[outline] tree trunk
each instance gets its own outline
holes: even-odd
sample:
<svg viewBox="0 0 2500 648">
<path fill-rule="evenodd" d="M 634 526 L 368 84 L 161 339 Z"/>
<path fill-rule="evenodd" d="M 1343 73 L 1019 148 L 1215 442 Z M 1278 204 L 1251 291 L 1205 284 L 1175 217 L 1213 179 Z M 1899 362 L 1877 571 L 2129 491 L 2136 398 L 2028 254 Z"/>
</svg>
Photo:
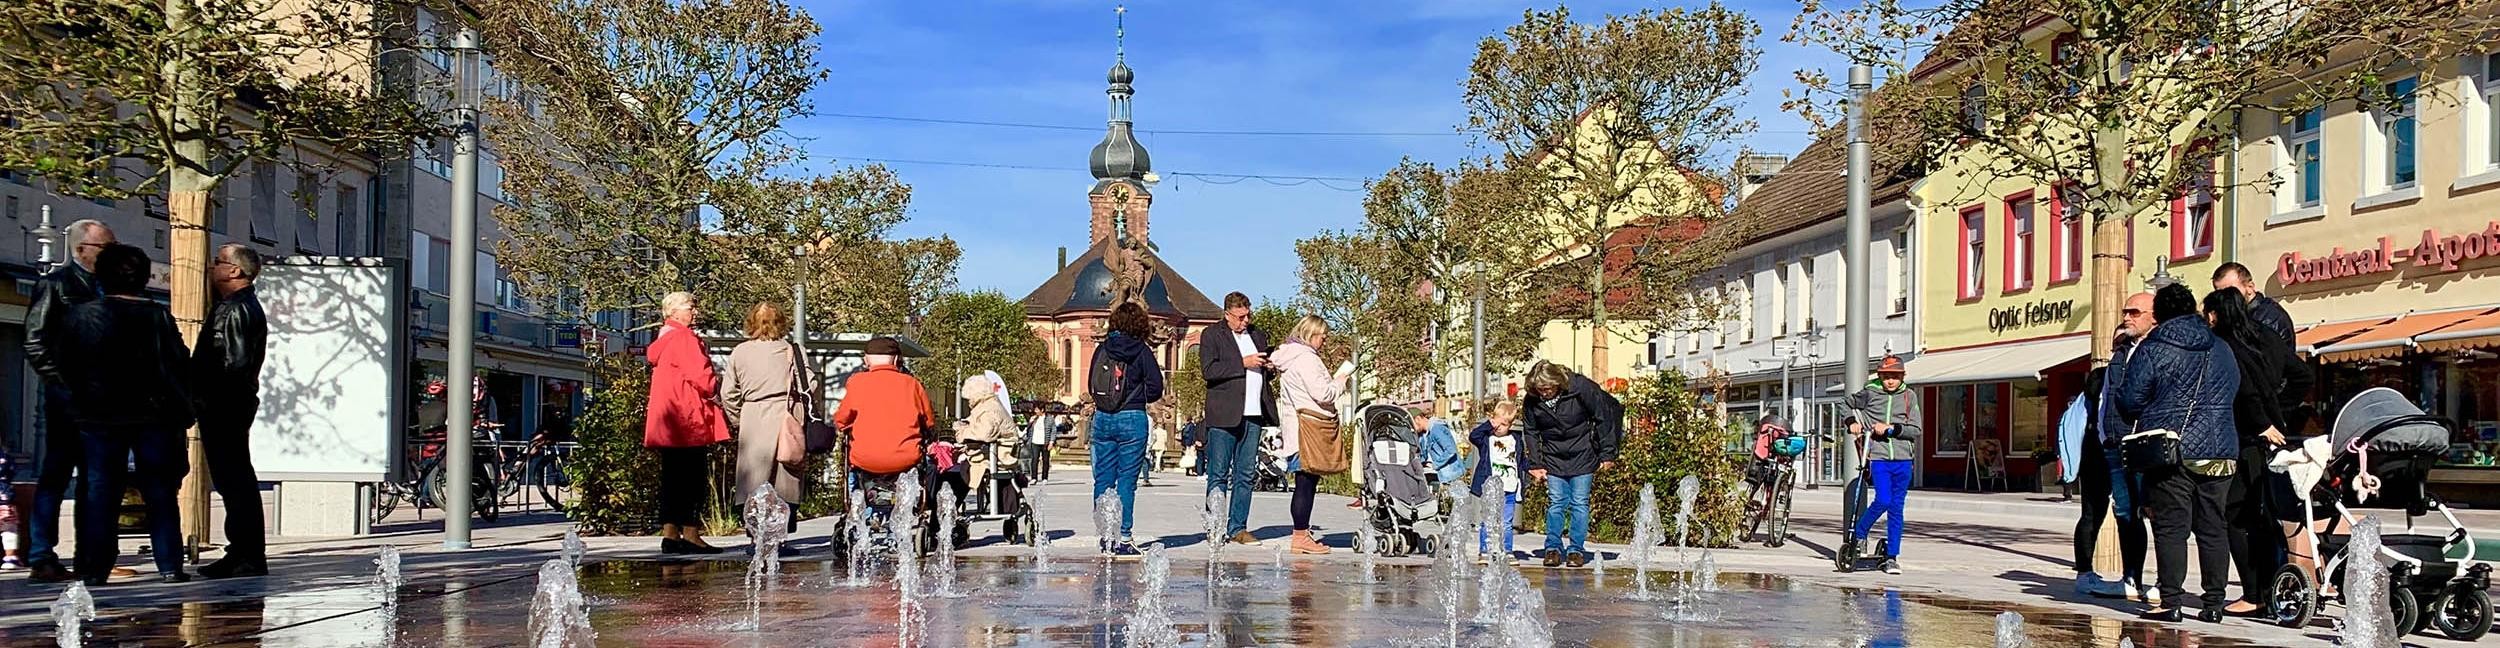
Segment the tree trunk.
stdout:
<svg viewBox="0 0 2500 648">
<path fill-rule="evenodd" d="M 1595 219 L 1594 239 L 1590 247 L 1593 268 L 1590 280 L 1591 302 L 1590 320 L 1592 331 L 1590 367 L 1586 373 L 1593 381 L 1603 384 L 1610 376 L 1609 366 L 1610 346 L 1607 323 L 1606 244 L 1608 237 L 1604 213 L 1601 209 Z"/>
<path fill-rule="evenodd" d="M 2115 333 L 2121 321 L 2120 310 L 2127 296 L 2126 283 L 2131 273 L 2132 260 L 2129 256 L 2131 230 L 2129 224 L 2138 214 L 2125 213 L 2120 200 L 2110 197 L 2110 191 L 2095 189 L 2089 197 L 2068 196 L 2085 201 L 2078 208 L 2080 218 L 2088 218 L 2093 231 L 2090 270 L 2092 274 L 2091 359 L 2094 366 L 2106 365 L 2112 356 Z M 2096 158 L 2101 169 L 2098 178 L 2126 178 L 2126 133 L 2119 128 L 2103 128 L 2095 136 Z"/>
<path fill-rule="evenodd" d="M 185 345 L 193 344 L 209 310 L 205 274 L 209 255 L 207 228 L 211 193 L 218 179 L 179 162 L 207 163 L 209 143 L 198 135 L 188 135 L 174 143 L 171 160 L 160 161 L 169 172 L 168 185 L 169 255 L 171 312 Z M 169 121 L 177 133 L 197 134 L 211 131 L 204 123 L 215 113 L 214 99 L 201 88 L 200 72 L 191 58 L 178 53 L 165 61 L 163 75 L 172 83 Z M 194 551 L 209 542 L 208 472 L 198 427 L 193 426 L 186 433 L 190 469 L 182 485 L 180 499 L 185 544 Z M 166 0 L 164 14 L 168 31 L 178 33 L 191 30 L 194 7 L 189 0 Z"/>
</svg>

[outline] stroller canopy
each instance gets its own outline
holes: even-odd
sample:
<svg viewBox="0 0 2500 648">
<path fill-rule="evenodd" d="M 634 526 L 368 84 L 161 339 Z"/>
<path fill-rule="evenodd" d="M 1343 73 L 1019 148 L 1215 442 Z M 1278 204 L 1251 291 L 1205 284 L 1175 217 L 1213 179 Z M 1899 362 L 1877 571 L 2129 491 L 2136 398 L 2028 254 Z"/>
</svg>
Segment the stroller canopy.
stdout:
<svg viewBox="0 0 2500 648">
<path fill-rule="evenodd" d="M 2449 445 L 2450 429 L 2437 419 L 2425 417 L 2423 411 L 2399 392 L 2384 386 L 2363 391 L 2349 400 L 2338 414 L 2330 431 L 2335 453 L 2341 454 L 2347 451 L 2355 438 L 2363 436 L 2373 452 L 2394 453 L 2443 453 Z"/>
</svg>

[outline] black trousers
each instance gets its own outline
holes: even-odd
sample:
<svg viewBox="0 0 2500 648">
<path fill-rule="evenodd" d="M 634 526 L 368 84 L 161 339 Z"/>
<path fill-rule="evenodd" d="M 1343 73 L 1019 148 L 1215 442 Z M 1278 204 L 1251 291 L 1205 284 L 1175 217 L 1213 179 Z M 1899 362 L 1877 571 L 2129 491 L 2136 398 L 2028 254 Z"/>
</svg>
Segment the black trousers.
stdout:
<svg viewBox="0 0 2500 648">
<path fill-rule="evenodd" d="M 2112 505 L 2117 504 L 2113 487 L 2115 480 L 2107 453 L 2094 438 L 2086 440 L 2078 469 L 2078 479 L 2082 495 L 2082 513 L 2075 530 L 2075 569 L 2078 574 L 2091 571 L 2104 518 L 2110 517 Z M 2117 510 L 2113 519 L 2120 544 L 2123 580 L 2140 582 L 2148 548 L 2148 532 L 2140 510 Z M 2141 495 L 2130 492 L 2133 497 L 2125 504 L 2131 509 L 2141 506 Z"/>
<path fill-rule="evenodd" d="M 2145 473 L 2144 477 L 2159 569 L 2159 585 L 2165 607 L 2184 607 L 2189 537 L 2194 535 L 2201 588 L 2202 606 L 2217 607 L 2224 603 L 2231 561 L 2226 505 L 2233 486 L 2233 476 L 2207 477 L 2193 474 L 2180 467 Z"/>
<path fill-rule="evenodd" d="M 659 501 L 657 521 L 663 524 L 697 527 L 702 525 L 701 513 L 711 485 L 709 477 L 710 449 L 706 447 L 688 448 L 655 448 L 660 460 Z"/>
<path fill-rule="evenodd" d="M 2271 578 L 2284 563 L 2287 538 L 2268 505 L 2271 472 L 2266 467 L 2267 456 L 2272 452 L 2261 444 L 2248 444 L 2244 449 L 2227 514 L 2230 522 L 2229 537 L 2234 562 L 2239 574 L 2243 600 L 2261 605 L 2269 603 L 2272 595 Z"/>
<path fill-rule="evenodd" d="M 226 558 L 251 562 L 264 562 L 266 557 L 266 534 L 259 479 L 251 460 L 249 433 L 257 406 L 257 400 L 225 406 L 214 406 L 200 417 L 199 424 L 202 437 L 202 447 L 212 486 L 224 503 L 226 514 L 225 532 L 227 537 Z"/>
<path fill-rule="evenodd" d="M 1316 487 L 1321 477 L 1315 474 L 1297 471 L 1294 475 L 1294 482 L 1290 510 L 1294 530 L 1299 531 L 1307 530 L 1310 526 L 1310 519 L 1315 500 Z"/>
</svg>

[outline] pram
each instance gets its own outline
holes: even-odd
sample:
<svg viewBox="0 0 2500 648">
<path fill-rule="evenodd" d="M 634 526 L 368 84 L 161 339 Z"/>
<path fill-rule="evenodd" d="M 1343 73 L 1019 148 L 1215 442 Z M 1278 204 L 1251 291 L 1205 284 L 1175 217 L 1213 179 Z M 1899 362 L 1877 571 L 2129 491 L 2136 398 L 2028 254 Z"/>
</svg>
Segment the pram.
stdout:
<svg viewBox="0 0 2500 648">
<path fill-rule="evenodd" d="M 1292 458 L 1284 454 L 1284 444 L 1282 428 L 1277 426 L 1267 426 L 1263 432 L 1257 469 L 1253 482 L 1254 491 L 1283 492 L 1290 490 L 1292 469 Z"/>
<path fill-rule="evenodd" d="M 1368 445 L 1363 493 L 1367 521 L 1377 533 L 1380 555 L 1397 556 L 1430 551 L 1425 536 L 1417 527 L 1420 522 L 1440 519 L 1440 505 L 1424 472 L 1411 412 L 1401 407 L 1385 404 L 1375 404 L 1363 408 L 1360 419 L 1365 441 Z"/>
<path fill-rule="evenodd" d="M 2491 565 L 2475 561 L 2474 538 L 2424 486 L 2429 471 L 2447 449 L 2453 424 L 2425 413 L 2391 388 L 2372 388 L 2353 397 L 2338 414 L 2330 431 L 2331 455 L 2321 476 L 2302 500 L 2304 519 L 2314 519 L 2316 502 L 2323 501 L 2335 509 L 2322 538 L 2311 524 L 2301 526 L 2320 558 L 2317 574 L 2292 563 L 2277 571 L 2269 613 L 2280 625 L 2304 629 L 2326 601 L 2341 602 L 2343 566 L 2352 559 L 2377 559 L 2390 565 L 2389 595 L 2398 634 L 2412 634 L 2432 626 L 2453 639 L 2476 642 L 2492 628 L 2493 610 L 2489 595 Z M 2384 533 L 2380 557 L 2350 556 L 2348 530 L 2358 520 L 2352 506 L 2404 510 L 2404 527 Z M 2434 510 L 2445 520 L 2451 530 L 2441 535 L 2414 533 L 2414 519 Z M 2320 578 L 2337 586 L 2337 594 L 2321 594 Z M 2448 558 L 2452 550 L 2462 550 L 2461 558 Z"/>
</svg>

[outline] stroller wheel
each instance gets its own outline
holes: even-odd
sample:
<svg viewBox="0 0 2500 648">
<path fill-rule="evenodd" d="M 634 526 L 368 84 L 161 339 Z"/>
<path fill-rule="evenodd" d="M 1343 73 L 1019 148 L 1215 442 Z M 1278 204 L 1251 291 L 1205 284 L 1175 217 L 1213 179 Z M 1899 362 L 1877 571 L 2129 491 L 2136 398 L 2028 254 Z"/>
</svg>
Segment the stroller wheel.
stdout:
<svg viewBox="0 0 2500 648">
<path fill-rule="evenodd" d="M 2399 636 L 2412 634 L 2419 631 L 2427 620 L 2416 594 L 2409 589 L 2390 583 L 2390 607 L 2395 619 L 2394 627 L 2397 629 Z"/>
<path fill-rule="evenodd" d="M 2489 632 L 2493 624 L 2493 608 L 2488 592 L 2460 586 L 2453 586 L 2441 596 L 2431 611 L 2431 623 L 2443 634 L 2455 640 L 2467 642 L 2477 641 Z"/>
<path fill-rule="evenodd" d="M 2272 602 L 2269 606 L 2269 615 L 2277 624 L 2294 629 L 2305 628 L 2312 620 L 2318 607 L 2317 597 L 2309 577 L 2299 565 L 2287 565 L 2278 569 L 2273 580 Z"/>
</svg>

